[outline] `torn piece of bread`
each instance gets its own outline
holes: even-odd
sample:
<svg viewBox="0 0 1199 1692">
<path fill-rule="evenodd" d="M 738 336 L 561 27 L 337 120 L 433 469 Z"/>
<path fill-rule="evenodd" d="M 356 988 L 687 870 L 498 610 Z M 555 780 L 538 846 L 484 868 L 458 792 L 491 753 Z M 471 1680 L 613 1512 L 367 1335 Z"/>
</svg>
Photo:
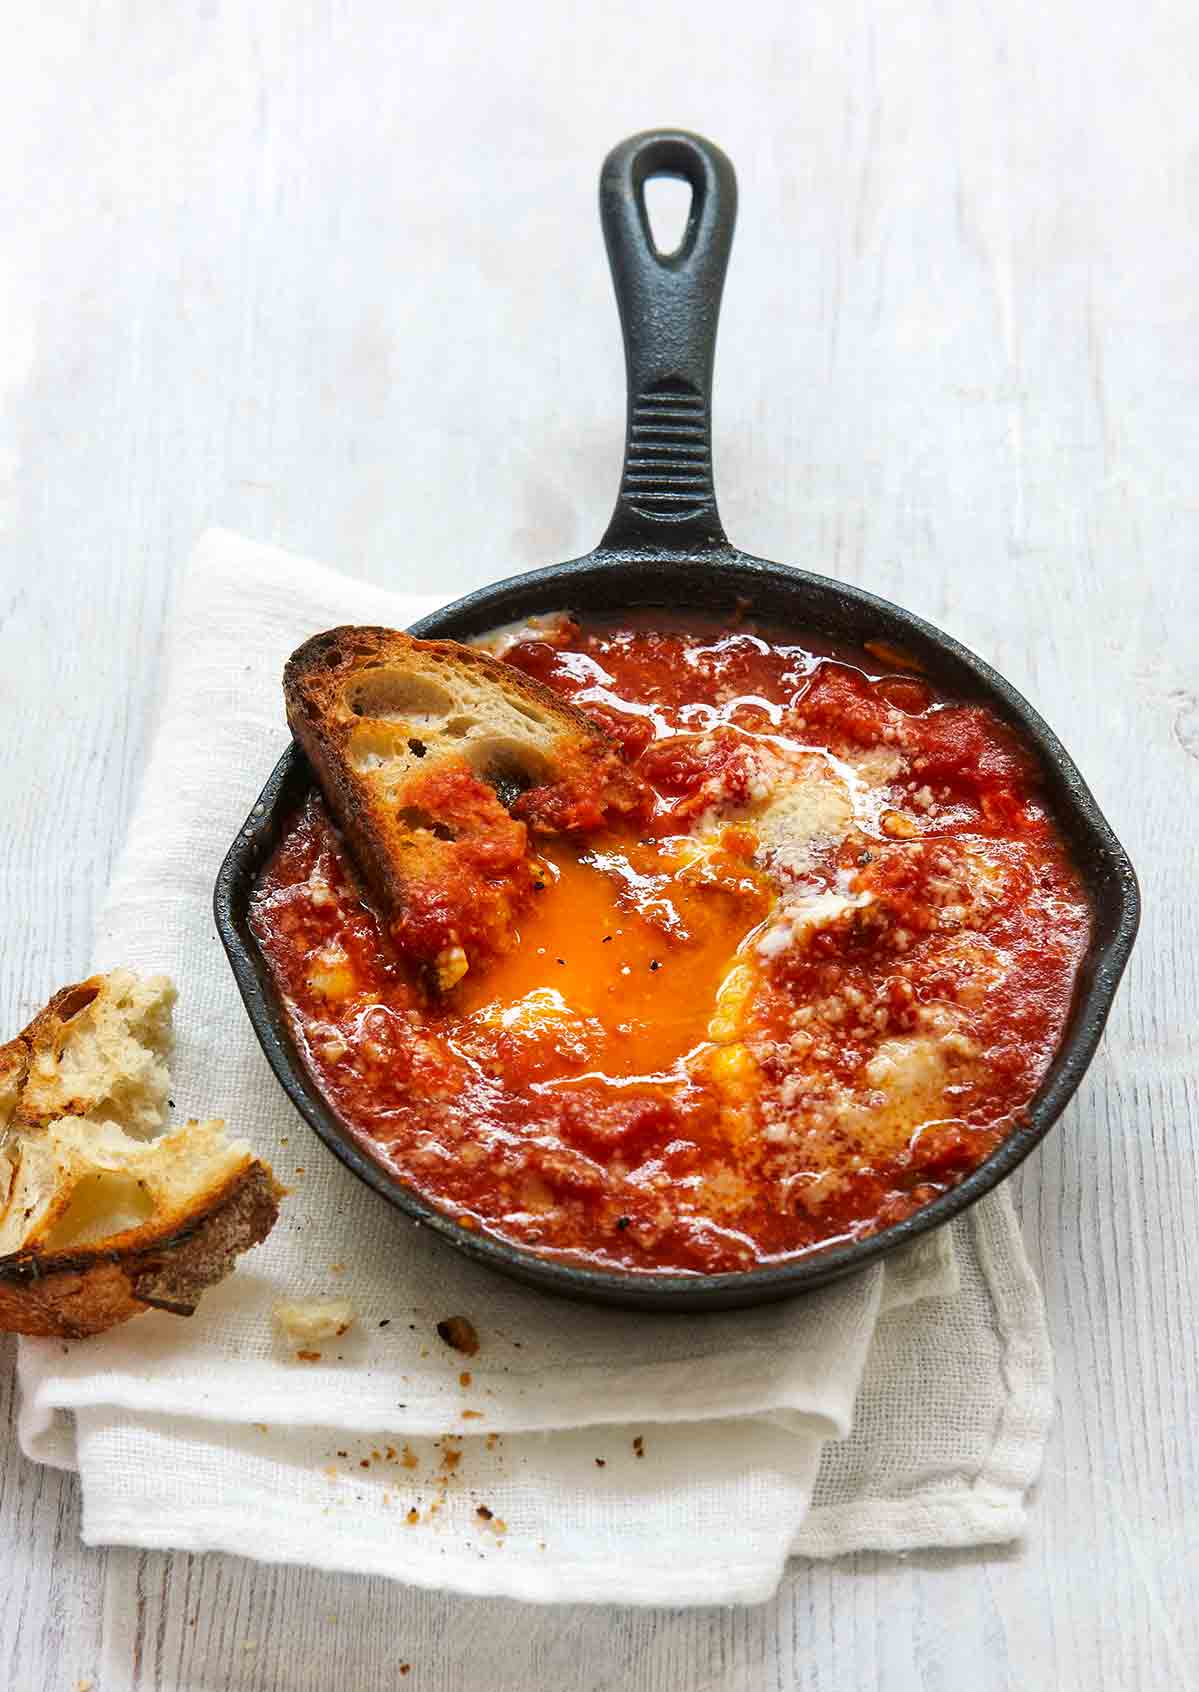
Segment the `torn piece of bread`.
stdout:
<svg viewBox="0 0 1199 1692">
<path fill-rule="evenodd" d="M 532 890 L 536 869 L 528 833 L 583 832 L 645 815 L 651 799 L 643 781 L 624 763 L 618 747 L 582 712 L 530 678 L 476 649 L 448 641 L 423 641 L 380 627 L 341 627 L 316 636 L 294 652 L 284 671 L 287 717 L 401 950 L 426 969 L 431 985 L 445 992 L 470 968 L 509 948 L 514 915 Z"/>
<path fill-rule="evenodd" d="M 220 1120 L 194 1121 L 151 1139 L 143 1137 L 165 1121 L 173 986 L 163 977 L 140 979 L 127 971 L 114 972 L 62 989 L 20 1035 L 0 1048 L 0 1330 L 70 1338 L 96 1333 L 152 1307 L 190 1315 L 202 1290 L 228 1275 L 238 1254 L 264 1239 L 276 1220 L 281 1188 L 245 1141 L 227 1141 Z"/>
<path fill-rule="evenodd" d="M 171 1012 L 177 993 L 167 977 L 138 978 L 129 971 L 119 970 L 60 990 L 21 1034 L 0 1048 L 0 1131 L 12 1121 L 44 1125 L 61 1116 L 91 1116 L 114 1122 L 135 1134 L 154 1133 L 165 1123 L 169 1083 L 167 1060 L 171 1041 Z"/>
</svg>

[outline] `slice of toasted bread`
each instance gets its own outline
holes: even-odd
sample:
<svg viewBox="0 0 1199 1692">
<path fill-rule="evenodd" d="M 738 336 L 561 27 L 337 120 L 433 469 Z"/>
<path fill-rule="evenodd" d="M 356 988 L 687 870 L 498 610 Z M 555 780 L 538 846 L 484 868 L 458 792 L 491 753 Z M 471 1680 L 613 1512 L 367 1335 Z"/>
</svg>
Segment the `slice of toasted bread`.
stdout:
<svg viewBox="0 0 1199 1692">
<path fill-rule="evenodd" d="M 581 832 L 645 814 L 649 790 L 622 760 L 618 747 L 585 714 L 530 678 L 481 651 L 449 641 L 424 641 L 380 627 L 341 627 L 314 637 L 293 654 L 284 671 L 287 717 L 400 948 L 428 970 L 432 984 L 446 991 L 472 966 L 508 949 L 514 915 L 531 890 L 537 872 L 527 833 Z"/>
<path fill-rule="evenodd" d="M 189 1315 L 202 1291 L 228 1274 L 238 1254 L 265 1238 L 276 1218 L 281 1190 L 245 1141 L 227 1141 L 220 1120 L 193 1121 L 153 1139 L 141 1137 L 165 1121 L 172 985 L 163 977 L 141 980 L 127 971 L 116 971 L 61 990 L 27 1028 L 0 1050 L 0 1330 L 68 1338 L 96 1333 L 151 1307 Z"/>
</svg>

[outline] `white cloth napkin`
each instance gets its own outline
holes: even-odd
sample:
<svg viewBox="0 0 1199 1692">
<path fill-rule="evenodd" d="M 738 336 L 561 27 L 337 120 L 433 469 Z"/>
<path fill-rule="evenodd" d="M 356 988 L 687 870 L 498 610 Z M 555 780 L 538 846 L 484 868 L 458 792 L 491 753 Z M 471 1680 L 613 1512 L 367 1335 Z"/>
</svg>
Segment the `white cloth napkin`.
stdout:
<svg viewBox="0 0 1199 1692">
<path fill-rule="evenodd" d="M 273 1236 L 187 1322 L 156 1313 L 85 1343 L 21 1342 L 21 1443 L 31 1458 L 80 1470 L 86 1542 L 232 1551 L 258 1558 L 385 1574 L 416 1584 L 534 1599 L 671 1604 L 762 1600 L 774 1589 L 788 1555 L 999 1542 L 1020 1533 L 1051 1414 L 1050 1361 L 1042 1305 L 1007 1197 L 995 1196 L 949 1230 L 861 1275 L 788 1304 L 706 1318 L 654 1318 L 593 1309 L 525 1291 L 464 1260 L 387 1206 L 339 1165 L 292 1111 L 255 1044 L 211 920 L 212 881 L 223 853 L 286 742 L 279 683 L 284 657 L 309 633 L 343 620 L 406 624 L 438 601 L 387 593 L 225 532 L 205 535 L 190 564 L 173 627 L 161 718 L 137 811 L 100 929 L 97 964 L 171 973 L 180 988 L 173 1092 L 178 1116 L 222 1114 L 266 1155 L 292 1191 Z M 271 1306 L 288 1297 L 348 1296 L 360 1318 L 317 1362 L 299 1362 L 272 1329 Z M 468 1360 L 437 1339 L 437 1321 L 467 1315 L 482 1343 Z"/>
</svg>

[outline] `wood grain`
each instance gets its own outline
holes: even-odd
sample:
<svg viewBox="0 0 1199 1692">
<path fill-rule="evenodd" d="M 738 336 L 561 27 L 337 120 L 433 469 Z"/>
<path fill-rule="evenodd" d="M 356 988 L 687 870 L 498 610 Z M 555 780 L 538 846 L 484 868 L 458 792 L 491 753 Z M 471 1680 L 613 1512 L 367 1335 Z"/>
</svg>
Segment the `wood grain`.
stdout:
<svg viewBox="0 0 1199 1692">
<path fill-rule="evenodd" d="M 1026 1229 L 1046 1290 L 1057 1356 L 1059 1413 L 1027 1545 L 1002 1553 L 856 1559 L 793 1568 L 776 1600 L 752 1611 L 636 1612 L 466 1602 L 360 1579 L 204 1557 L 82 1548 L 76 1484 L 0 1446 L 0 1686 L 109 1692 L 373 1688 L 664 1692 L 727 1689 L 1199 1689 L 1198 921 L 1199 707 L 1196 468 L 1199 464 L 1199 111 L 1194 98 L 1199 22 L 1182 0 L 1137 5 L 770 0 L 732 14 L 712 1 L 498 9 L 478 0 L 442 12 L 333 0 L 67 2 L 27 11 L 0 68 L 8 170 L 0 183 L 0 795 L 0 1026 L 17 1027 L 54 986 L 88 969 L 92 921 L 136 792 L 159 683 L 160 641 L 182 558 L 201 527 L 215 520 L 389 583 L 461 588 L 589 548 L 605 523 L 618 476 L 623 404 L 617 329 L 593 206 L 593 180 L 608 145 L 647 123 L 685 123 L 713 135 L 737 162 L 743 203 L 718 357 L 716 465 L 725 525 L 741 544 L 902 598 L 967 640 L 1027 691 L 1071 747 L 1143 874 L 1146 924 L 1102 1052 L 1069 1116 L 1018 1179 Z M 12 1421 L 11 1348 L 0 1349 L 0 1427 Z"/>
</svg>

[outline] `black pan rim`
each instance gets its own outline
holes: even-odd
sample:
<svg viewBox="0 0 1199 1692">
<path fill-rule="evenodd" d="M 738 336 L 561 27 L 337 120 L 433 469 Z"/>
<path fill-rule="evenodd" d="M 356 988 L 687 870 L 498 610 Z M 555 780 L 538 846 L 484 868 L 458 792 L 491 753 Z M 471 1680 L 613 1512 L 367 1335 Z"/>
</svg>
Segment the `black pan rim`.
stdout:
<svg viewBox="0 0 1199 1692">
<path fill-rule="evenodd" d="M 631 596 L 627 608 L 656 606 L 680 614 L 670 583 L 700 583 L 728 601 L 750 596 L 763 585 L 825 606 L 833 624 L 854 623 L 856 639 L 896 639 L 927 662 L 935 680 L 952 671 L 951 685 L 962 688 L 964 679 L 1024 733 L 1043 763 L 1060 825 L 1065 828 L 1086 879 L 1096 920 L 1103 914 L 1105 932 L 1088 950 L 1067 1031 L 1024 1122 L 966 1179 L 899 1223 L 867 1238 L 817 1249 L 753 1269 L 716 1275 L 625 1271 L 587 1267 L 463 1227 L 374 1159 L 330 1108 L 303 1066 L 246 923 L 254 875 L 274 843 L 283 796 L 312 784 L 305 761 L 294 744 L 284 753 L 220 868 L 213 897 L 217 927 L 254 1031 L 278 1081 L 310 1127 L 341 1162 L 415 1222 L 428 1226 L 467 1256 L 546 1291 L 592 1302 L 683 1313 L 750 1305 L 799 1294 L 868 1265 L 955 1218 L 1002 1182 L 1045 1137 L 1074 1094 L 1096 1050 L 1138 930 L 1141 899 L 1133 866 L 1067 751 L 1035 708 L 999 673 L 966 646 L 910 611 L 854 585 L 764 560 L 722 544 L 700 554 L 662 548 L 600 549 L 579 559 L 509 577 L 468 594 L 412 624 L 411 633 L 423 638 L 467 638 L 534 611 L 571 608 L 576 595 L 611 579 L 616 565 Z M 826 627 L 819 612 L 796 610 L 796 635 Z"/>
</svg>

